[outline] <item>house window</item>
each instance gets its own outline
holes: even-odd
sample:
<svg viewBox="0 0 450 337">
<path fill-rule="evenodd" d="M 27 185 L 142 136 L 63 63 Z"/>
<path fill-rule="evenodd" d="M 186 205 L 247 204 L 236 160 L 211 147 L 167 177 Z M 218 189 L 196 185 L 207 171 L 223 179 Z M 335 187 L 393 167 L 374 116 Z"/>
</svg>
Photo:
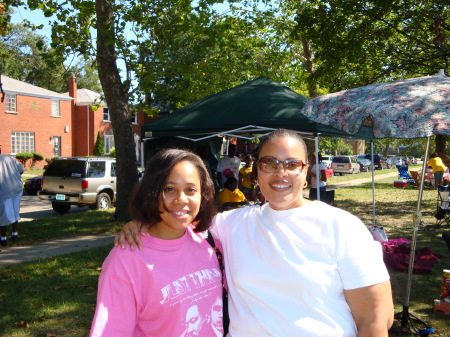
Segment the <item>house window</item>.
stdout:
<svg viewBox="0 0 450 337">
<path fill-rule="evenodd" d="M 104 137 L 104 142 L 105 154 L 108 155 L 111 153 L 112 148 L 116 147 L 115 146 L 114 141 L 114 137 L 113 135 L 109 135 L 105 134 Z"/>
<path fill-rule="evenodd" d="M 6 94 L 6 112 L 11 113 L 17 113 L 16 99 L 16 95 L 10 94 Z"/>
<path fill-rule="evenodd" d="M 108 121 L 109 123 L 110 119 L 109 109 L 104 107 L 103 110 L 103 121 Z"/>
<path fill-rule="evenodd" d="M 131 120 L 133 124 L 137 124 L 137 114 L 132 114 Z"/>
<path fill-rule="evenodd" d="M 15 155 L 15 154 L 23 152 L 34 152 L 35 150 L 35 141 L 34 143 L 35 137 L 34 132 L 11 132 L 11 154 Z"/>
<path fill-rule="evenodd" d="M 51 116 L 54 117 L 59 117 L 61 116 L 60 111 L 60 104 L 59 100 L 52 100 L 52 107 Z"/>
</svg>

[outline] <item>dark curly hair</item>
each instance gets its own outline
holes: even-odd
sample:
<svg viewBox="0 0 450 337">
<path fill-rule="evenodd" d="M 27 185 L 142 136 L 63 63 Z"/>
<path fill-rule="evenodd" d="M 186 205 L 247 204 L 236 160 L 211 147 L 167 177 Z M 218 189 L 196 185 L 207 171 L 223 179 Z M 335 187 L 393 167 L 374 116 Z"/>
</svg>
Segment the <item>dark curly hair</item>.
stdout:
<svg viewBox="0 0 450 337">
<path fill-rule="evenodd" d="M 194 220 L 196 226 L 194 232 L 200 232 L 205 231 L 210 227 L 213 216 L 216 214 L 216 204 L 214 198 L 214 185 L 201 158 L 197 155 L 187 150 L 177 149 L 161 149 L 149 161 L 142 179 L 135 189 L 130 200 L 129 210 L 132 217 L 136 219 L 151 225 L 162 220 L 159 205 L 163 197 L 163 192 L 167 179 L 175 165 L 181 162 L 186 161 L 190 163 L 196 167 L 198 172 L 201 185 L 201 201 L 199 213 Z"/>
</svg>

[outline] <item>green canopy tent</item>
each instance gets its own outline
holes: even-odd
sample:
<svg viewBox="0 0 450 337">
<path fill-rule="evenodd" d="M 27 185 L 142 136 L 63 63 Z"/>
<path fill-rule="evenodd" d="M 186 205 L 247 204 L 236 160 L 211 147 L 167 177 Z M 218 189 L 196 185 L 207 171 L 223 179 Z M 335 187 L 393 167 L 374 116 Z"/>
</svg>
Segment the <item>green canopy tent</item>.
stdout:
<svg viewBox="0 0 450 337">
<path fill-rule="evenodd" d="M 311 135 L 316 134 L 359 139 L 371 139 L 371 132 L 363 128 L 358 134 L 351 136 L 334 128 L 310 121 L 298 112 L 309 99 L 284 86 L 265 77 L 260 77 L 256 79 L 237 86 L 203 98 L 153 122 L 142 127 L 142 139 L 173 136 L 197 141 L 221 135 L 227 135 L 234 137 L 247 138 L 244 134 L 263 134 L 278 128 L 292 129 L 302 133 Z"/>
</svg>

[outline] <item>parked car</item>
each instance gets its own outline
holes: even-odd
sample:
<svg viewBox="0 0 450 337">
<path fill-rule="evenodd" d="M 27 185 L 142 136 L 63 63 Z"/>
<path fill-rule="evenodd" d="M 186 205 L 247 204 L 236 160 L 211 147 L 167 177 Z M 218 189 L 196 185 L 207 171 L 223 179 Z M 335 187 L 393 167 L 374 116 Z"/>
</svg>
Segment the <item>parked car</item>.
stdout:
<svg viewBox="0 0 450 337">
<path fill-rule="evenodd" d="M 116 162 L 115 158 L 105 157 L 66 157 L 56 159 L 48 166 L 43 175 L 43 179 L 42 190 L 38 192 L 39 199 L 52 201 L 52 207 L 56 213 L 65 213 L 70 209 L 71 205 L 83 206 L 87 205 L 93 209 L 108 210 L 116 198 Z"/>
<path fill-rule="evenodd" d="M 24 181 L 24 190 L 30 195 L 37 195 L 37 192 L 41 190 L 42 189 L 41 184 L 43 176 L 38 176 L 30 178 Z"/>
<path fill-rule="evenodd" d="M 322 162 L 325 166 L 327 169 L 331 168 L 332 160 L 333 156 L 329 155 L 322 155 Z"/>
<path fill-rule="evenodd" d="M 335 176 L 337 174 L 341 175 L 344 173 L 350 174 L 359 173 L 360 171 L 360 166 L 357 162 L 355 157 L 353 156 L 335 156 L 332 160 L 332 168 Z"/>
<path fill-rule="evenodd" d="M 410 163 L 410 164 L 414 165 L 417 164 L 417 159 L 413 156 L 409 156 L 407 157 Z"/>
<path fill-rule="evenodd" d="M 386 163 L 386 167 L 389 169 L 393 168 L 395 166 L 392 160 L 393 157 L 387 157 L 389 158 L 385 158 L 382 160 Z"/>
<path fill-rule="evenodd" d="M 387 167 L 386 163 L 381 159 L 380 155 L 376 154 L 374 154 L 374 158 L 373 162 L 375 170 L 376 169 L 380 169 L 378 170 L 386 169 Z M 371 154 L 366 154 L 365 157 L 365 159 L 371 160 Z"/>
<path fill-rule="evenodd" d="M 392 160 L 393 165 L 395 165 L 397 167 L 401 166 L 405 166 L 406 164 L 403 158 L 401 157 L 393 157 Z"/>
<path fill-rule="evenodd" d="M 367 172 L 372 169 L 372 164 L 370 160 L 366 159 L 361 159 L 357 158 L 357 162 L 359 163 L 360 167 L 360 172 Z"/>
</svg>

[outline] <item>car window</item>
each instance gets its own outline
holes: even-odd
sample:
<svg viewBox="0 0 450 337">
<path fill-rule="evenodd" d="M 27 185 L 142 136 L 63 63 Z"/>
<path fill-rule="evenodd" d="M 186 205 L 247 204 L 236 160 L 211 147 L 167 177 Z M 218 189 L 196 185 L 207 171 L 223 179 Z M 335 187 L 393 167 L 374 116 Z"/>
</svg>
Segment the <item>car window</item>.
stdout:
<svg viewBox="0 0 450 337">
<path fill-rule="evenodd" d="M 105 168 L 106 164 L 104 161 L 101 161 L 97 162 L 90 162 L 87 178 L 100 178 L 105 176 Z"/>
<path fill-rule="evenodd" d="M 44 173 L 44 176 L 65 177 L 81 178 L 85 178 L 86 174 L 85 166 L 85 162 L 80 160 L 54 160 L 47 168 Z"/>
<path fill-rule="evenodd" d="M 117 163 L 113 162 L 111 164 L 111 177 L 116 177 L 116 164 Z"/>
<path fill-rule="evenodd" d="M 333 159 L 333 163 L 348 163 L 350 162 L 348 157 L 334 157 Z"/>
</svg>

